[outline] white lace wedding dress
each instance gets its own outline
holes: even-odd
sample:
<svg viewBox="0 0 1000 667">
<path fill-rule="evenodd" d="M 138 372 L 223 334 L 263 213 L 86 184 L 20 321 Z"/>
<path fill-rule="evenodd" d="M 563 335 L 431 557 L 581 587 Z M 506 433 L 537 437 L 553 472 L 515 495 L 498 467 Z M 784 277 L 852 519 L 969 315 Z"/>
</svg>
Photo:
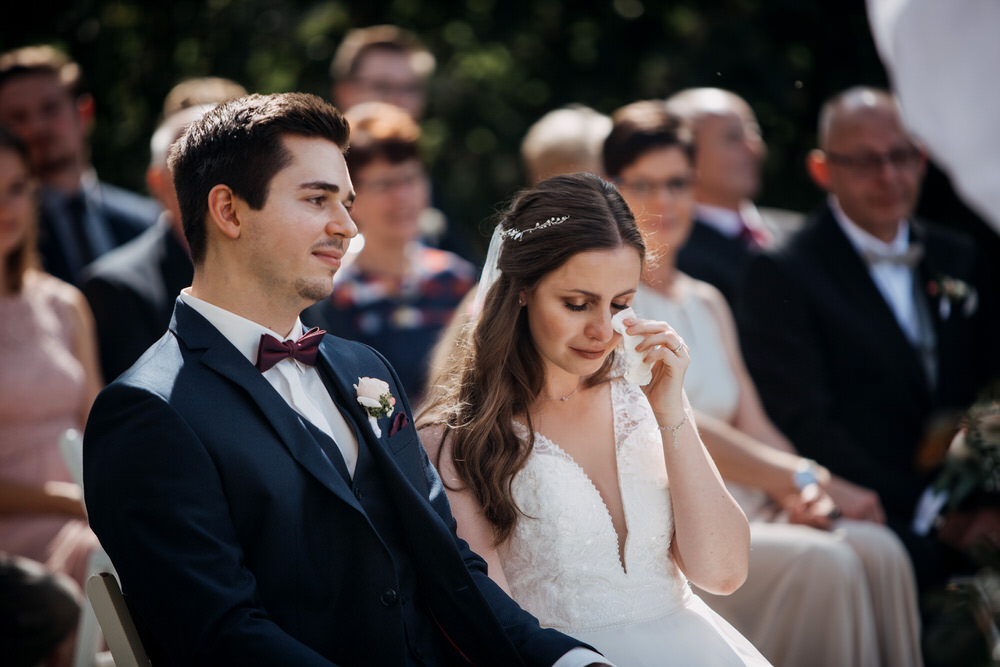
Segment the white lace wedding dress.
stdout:
<svg viewBox="0 0 1000 667">
<path fill-rule="evenodd" d="M 618 475 L 628 532 L 624 550 L 624 568 L 611 516 L 598 491 L 583 469 L 557 444 L 536 432 L 534 450 L 513 483 L 514 498 L 523 512 L 513 535 L 500 550 L 501 563 L 515 600 L 547 626 L 555 628 L 594 646 L 619 667 L 663 665 L 696 666 L 765 665 L 769 664 L 748 641 L 689 590 L 689 584 L 670 556 L 673 520 L 662 444 L 651 409 L 640 389 L 618 377 L 611 382 Z M 527 428 L 516 423 L 520 437 L 527 437 Z"/>
</svg>

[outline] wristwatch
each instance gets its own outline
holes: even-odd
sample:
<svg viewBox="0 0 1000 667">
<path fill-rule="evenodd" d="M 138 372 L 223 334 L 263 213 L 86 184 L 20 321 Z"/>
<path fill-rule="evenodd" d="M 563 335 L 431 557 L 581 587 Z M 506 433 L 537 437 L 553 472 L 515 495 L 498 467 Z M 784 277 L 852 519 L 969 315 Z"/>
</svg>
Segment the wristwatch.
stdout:
<svg viewBox="0 0 1000 667">
<path fill-rule="evenodd" d="M 796 487 L 800 490 L 804 489 L 810 485 L 819 483 L 818 475 L 819 469 L 818 465 L 813 459 L 802 458 L 799 461 L 793 474 L 793 481 Z"/>
</svg>

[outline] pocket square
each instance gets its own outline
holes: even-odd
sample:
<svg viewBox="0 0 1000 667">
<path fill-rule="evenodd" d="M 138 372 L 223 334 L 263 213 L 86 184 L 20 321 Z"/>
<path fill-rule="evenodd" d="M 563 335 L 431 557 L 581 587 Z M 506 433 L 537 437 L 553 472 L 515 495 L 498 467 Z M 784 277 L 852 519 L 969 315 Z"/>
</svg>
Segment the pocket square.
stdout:
<svg viewBox="0 0 1000 667">
<path fill-rule="evenodd" d="M 390 437 L 405 427 L 409 424 L 409 420 L 405 412 L 399 411 L 393 419 L 389 434 Z"/>
</svg>

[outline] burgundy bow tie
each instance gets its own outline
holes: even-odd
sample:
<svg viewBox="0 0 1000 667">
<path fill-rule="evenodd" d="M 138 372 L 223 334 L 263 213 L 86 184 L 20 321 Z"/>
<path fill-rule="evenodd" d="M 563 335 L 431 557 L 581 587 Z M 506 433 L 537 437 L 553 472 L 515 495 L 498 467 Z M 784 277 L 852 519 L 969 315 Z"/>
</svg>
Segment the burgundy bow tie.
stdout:
<svg viewBox="0 0 1000 667">
<path fill-rule="evenodd" d="M 280 361 L 289 357 L 308 365 L 315 365 L 318 354 L 318 347 L 326 331 L 314 327 L 294 341 L 281 341 L 267 333 L 261 335 L 258 351 L 258 360 L 256 366 L 262 373 L 267 371 Z"/>
</svg>

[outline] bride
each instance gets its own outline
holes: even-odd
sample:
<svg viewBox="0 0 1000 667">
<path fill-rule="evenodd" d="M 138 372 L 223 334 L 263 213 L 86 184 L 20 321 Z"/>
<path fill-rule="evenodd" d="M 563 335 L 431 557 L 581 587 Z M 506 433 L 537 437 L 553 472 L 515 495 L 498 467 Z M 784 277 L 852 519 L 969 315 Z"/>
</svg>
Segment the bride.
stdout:
<svg viewBox="0 0 1000 667">
<path fill-rule="evenodd" d="M 496 274 L 481 281 L 482 309 L 443 381 L 431 389 L 419 421 L 423 439 L 442 476 L 462 538 L 488 562 L 491 577 L 545 626 L 557 628 L 594 646 L 616 665 L 756 665 L 768 663 L 746 639 L 690 592 L 688 581 L 716 594 L 729 594 L 741 585 L 747 573 L 749 534 L 746 518 L 726 490 L 696 431 L 682 385 L 689 358 L 686 345 L 668 325 L 626 315 L 623 324 L 638 357 L 651 367 L 651 380 L 641 387 L 623 378 L 625 349 L 611 319 L 631 306 L 646 252 L 634 218 L 614 186 L 589 173 L 550 178 L 519 196 L 496 229 L 487 263 Z"/>
</svg>

